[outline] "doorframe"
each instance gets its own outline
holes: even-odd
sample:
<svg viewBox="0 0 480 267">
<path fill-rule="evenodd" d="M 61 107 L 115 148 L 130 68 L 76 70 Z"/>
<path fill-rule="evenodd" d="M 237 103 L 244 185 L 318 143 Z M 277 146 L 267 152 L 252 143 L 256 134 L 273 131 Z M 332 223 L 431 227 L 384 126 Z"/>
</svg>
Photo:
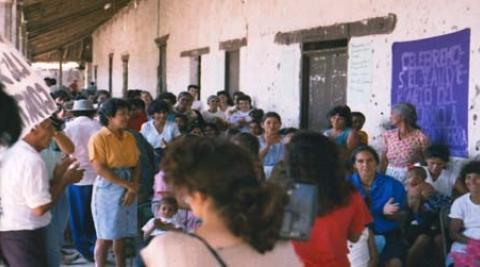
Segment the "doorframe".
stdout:
<svg viewBox="0 0 480 267">
<path fill-rule="evenodd" d="M 347 48 L 347 60 L 348 58 L 348 45 L 350 40 L 348 38 L 344 39 L 340 39 L 324 41 L 307 40 L 300 43 L 300 49 L 301 53 L 300 62 L 301 69 L 300 70 L 300 118 L 300 129 L 308 129 L 309 113 L 309 71 L 309 64 L 308 55 L 319 51 L 323 51 L 336 50 L 342 48 Z"/>
</svg>

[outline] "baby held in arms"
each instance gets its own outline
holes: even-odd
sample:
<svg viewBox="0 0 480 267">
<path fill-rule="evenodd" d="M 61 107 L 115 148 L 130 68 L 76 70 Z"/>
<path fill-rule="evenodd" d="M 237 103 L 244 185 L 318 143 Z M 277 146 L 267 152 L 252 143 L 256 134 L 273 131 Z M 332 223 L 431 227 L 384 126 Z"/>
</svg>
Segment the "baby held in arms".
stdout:
<svg viewBox="0 0 480 267">
<path fill-rule="evenodd" d="M 180 231 L 183 230 L 181 225 L 177 217 L 178 205 L 177 200 L 173 197 L 164 197 L 161 201 L 155 214 L 155 217 L 150 219 L 142 228 L 144 235 L 144 240 L 149 240 L 154 237 L 162 234 L 168 231 L 176 230 Z"/>
</svg>

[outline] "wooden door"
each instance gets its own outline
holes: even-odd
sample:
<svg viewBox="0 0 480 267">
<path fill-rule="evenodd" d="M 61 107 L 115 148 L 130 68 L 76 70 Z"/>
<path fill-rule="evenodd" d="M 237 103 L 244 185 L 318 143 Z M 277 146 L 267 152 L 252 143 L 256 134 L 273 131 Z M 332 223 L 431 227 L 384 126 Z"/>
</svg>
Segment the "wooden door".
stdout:
<svg viewBox="0 0 480 267">
<path fill-rule="evenodd" d="M 331 108 L 337 105 L 346 105 L 347 69 L 347 46 L 307 51 L 304 51 L 303 56 L 302 85 L 302 128 L 317 131 L 323 131 L 329 127 L 329 123 L 326 115 Z"/>
</svg>

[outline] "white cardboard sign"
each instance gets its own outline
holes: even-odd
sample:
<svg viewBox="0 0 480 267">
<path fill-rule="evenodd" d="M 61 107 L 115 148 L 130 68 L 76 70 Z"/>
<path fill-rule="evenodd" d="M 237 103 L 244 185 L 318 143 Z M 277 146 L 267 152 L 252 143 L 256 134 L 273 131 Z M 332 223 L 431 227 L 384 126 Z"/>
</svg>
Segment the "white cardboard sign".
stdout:
<svg viewBox="0 0 480 267">
<path fill-rule="evenodd" d="M 29 132 L 31 128 L 48 117 L 55 112 L 57 108 L 56 104 L 49 93 L 49 89 L 42 78 L 35 72 L 24 57 L 9 43 L 0 35 L 0 82 L 4 84 L 6 93 L 13 96 L 16 100 L 19 106 L 23 123 L 24 124 L 22 136 Z"/>
</svg>

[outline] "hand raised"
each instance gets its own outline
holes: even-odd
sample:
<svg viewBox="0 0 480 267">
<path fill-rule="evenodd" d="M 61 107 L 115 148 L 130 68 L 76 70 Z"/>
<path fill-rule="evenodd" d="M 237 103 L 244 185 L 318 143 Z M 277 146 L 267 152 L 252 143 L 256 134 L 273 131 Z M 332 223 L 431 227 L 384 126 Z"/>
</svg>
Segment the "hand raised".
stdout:
<svg viewBox="0 0 480 267">
<path fill-rule="evenodd" d="M 384 205 L 383 210 L 384 215 L 392 215 L 396 213 L 399 209 L 399 204 L 395 202 L 394 203 L 394 198 L 390 198 L 386 204 Z"/>
</svg>

